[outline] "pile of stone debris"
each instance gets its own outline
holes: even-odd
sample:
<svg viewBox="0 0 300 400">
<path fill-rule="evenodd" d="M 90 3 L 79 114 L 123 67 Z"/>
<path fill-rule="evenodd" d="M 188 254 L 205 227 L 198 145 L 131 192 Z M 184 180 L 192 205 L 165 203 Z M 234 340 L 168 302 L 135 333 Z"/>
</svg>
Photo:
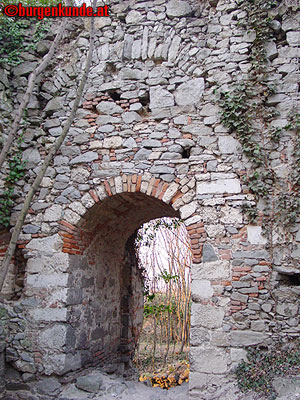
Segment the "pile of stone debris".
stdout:
<svg viewBox="0 0 300 400">
<path fill-rule="evenodd" d="M 180 400 L 186 400 L 188 393 L 188 384 L 168 390 L 164 390 L 161 388 L 153 388 L 149 384 L 131 380 L 95 369 L 85 373 L 73 379 L 69 382 L 63 382 L 65 378 L 47 377 L 43 377 L 39 380 L 29 382 L 17 383 L 11 383 L 7 385 L 7 394 L 0 400 L 86 400 L 90 399 L 97 400 L 133 400 L 169 400 L 173 399 Z"/>
</svg>

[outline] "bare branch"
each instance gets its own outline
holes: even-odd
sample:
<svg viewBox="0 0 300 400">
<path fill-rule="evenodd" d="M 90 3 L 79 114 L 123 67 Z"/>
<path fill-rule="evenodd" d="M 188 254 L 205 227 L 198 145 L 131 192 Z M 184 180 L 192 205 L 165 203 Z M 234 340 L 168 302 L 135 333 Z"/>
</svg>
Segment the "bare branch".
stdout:
<svg viewBox="0 0 300 400">
<path fill-rule="evenodd" d="M 12 257 L 14 253 L 22 227 L 29 208 L 34 195 L 38 189 L 47 169 L 63 142 L 66 137 L 73 122 L 80 102 L 87 79 L 91 63 L 94 45 L 94 17 L 92 17 L 90 31 L 90 39 L 88 56 L 85 68 L 76 96 L 72 109 L 61 134 L 51 148 L 27 195 L 22 209 L 19 215 L 15 226 L 14 227 L 11 239 L 1 266 L 0 275 L 0 292 L 2 290 Z M 94 0 L 94 10 L 95 8 L 96 0 Z"/>
<path fill-rule="evenodd" d="M 63 18 L 61 23 L 60 28 L 48 52 L 41 61 L 38 67 L 30 74 L 26 91 L 24 95 L 17 111 L 6 141 L 1 151 L 0 156 L 0 170 L 6 158 L 16 134 L 19 127 L 22 116 L 24 111 L 27 106 L 35 84 L 37 78 L 47 67 L 63 35 L 66 25 L 67 19 Z"/>
</svg>

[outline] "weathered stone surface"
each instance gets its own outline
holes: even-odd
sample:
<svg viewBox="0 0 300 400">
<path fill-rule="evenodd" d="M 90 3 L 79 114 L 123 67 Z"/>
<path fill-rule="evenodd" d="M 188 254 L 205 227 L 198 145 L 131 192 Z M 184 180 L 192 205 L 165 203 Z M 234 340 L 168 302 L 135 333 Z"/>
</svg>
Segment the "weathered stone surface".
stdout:
<svg viewBox="0 0 300 400">
<path fill-rule="evenodd" d="M 174 168 L 169 167 L 162 165 L 159 165 L 151 167 L 150 172 L 156 174 L 154 173 L 161 174 L 172 174 L 174 172 Z"/>
<path fill-rule="evenodd" d="M 250 325 L 251 330 L 255 331 L 264 332 L 266 330 L 266 326 L 265 321 L 259 320 L 257 321 L 252 321 L 251 323 L 251 327 Z"/>
<path fill-rule="evenodd" d="M 191 319 L 191 325 L 193 326 L 198 325 L 202 327 L 210 329 L 217 328 L 221 327 L 223 322 L 224 316 L 225 314 L 223 308 L 221 307 L 212 306 L 208 304 L 204 305 L 205 304 L 195 304 L 195 302 L 192 306 Z"/>
<path fill-rule="evenodd" d="M 53 395 L 58 394 L 59 391 L 61 387 L 61 385 L 56 378 L 48 378 L 44 377 L 39 381 L 37 385 L 37 389 L 38 393 L 45 395 Z"/>
<path fill-rule="evenodd" d="M 206 243 L 205 243 L 203 247 L 202 258 L 203 263 L 208 262 L 216 261 L 218 258 L 215 253 L 214 249 L 213 248 L 210 244 Z"/>
<path fill-rule="evenodd" d="M 98 159 L 98 154 L 95 152 L 90 152 L 92 151 L 88 152 L 87 152 L 80 155 L 71 160 L 70 159 L 70 164 L 76 164 L 90 162 Z"/>
<path fill-rule="evenodd" d="M 193 251 L 192 282 L 192 299 L 200 308 L 191 318 L 198 321 L 192 328 L 190 345 L 200 347 L 198 356 L 191 362 L 191 399 L 231 400 L 239 397 L 231 387 L 221 385 L 222 379 L 215 372 L 222 365 L 221 371 L 231 370 L 248 343 L 268 344 L 281 334 L 296 336 L 299 330 L 298 288 L 300 247 L 299 219 L 287 231 L 281 223 L 274 228 L 272 246 L 263 238 L 260 226 L 250 225 L 242 209 L 244 204 L 252 205 L 256 200 L 243 178 L 253 170 L 252 162 L 243 153 L 234 133 L 221 123 L 221 109 L 217 105 L 219 92 L 231 92 L 237 82 L 247 81 L 251 68 L 251 50 L 256 39 L 255 32 L 246 32 L 243 24 L 248 16 L 237 3 L 210 0 L 207 8 L 190 0 L 164 2 L 156 0 L 154 5 L 147 1 L 112 2 L 110 18 L 97 18 L 95 47 L 88 81 L 72 127 L 43 180 L 23 228 L 15 266 L 11 265 L 4 291 L 8 298 L 21 298 L 12 303 L 26 307 L 9 315 L 13 333 L 7 335 L 7 344 L 15 350 L 7 353 L 18 369 L 28 373 L 61 374 L 82 368 L 109 354 L 115 359 L 122 349 L 122 361 L 128 363 L 133 349 L 127 340 L 131 332 L 139 331 L 143 306 L 135 299 L 143 294 L 135 270 L 128 237 L 145 221 L 168 215 L 183 217 L 190 236 Z M 12 227 L 43 159 L 62 130 L 74 102 L 81 72 L 86 62 L 88 35 L 80 21 L 74 20 L 67 30 L 68 41 L 58 56 L 58 64 L 46 70 L 41 81 L 37 82 L 29 102 L 22 151 L 37 150 L 25 177 L 15 185 Z M 269 165 L 274 172 L 275 192 L 286 186 L 293 170 L 295 129 L 286 129 L 299 92 L 299 17 L 290 4 L 270 11 L 276 19 L 271 22 L 271 29 L 282 38 L 265 44 L 269 61 L 267 79 L 276 90 L 264 103 L 277 111 L 270 126 L 282 128 L 278 144 L 259 140 L 261 129 L 268 122 L 258 118 L 254 122 L 252 139 L 267 148 Z M 6 64 L 0 73 L 0 129 L 5 139 L 14 109 L 22 99 L 29 70 L 14 75 L 15 69 Z M 24 52 L 20 55 L 27 63 L 38 62 L 48 46 L 42 46 L 37 52 Z M 97 396 L 118 397 L 124 387 L 115 381 L 109 394 L 103 389 Z M 211 351 L 207 358 L 215 363 L 207 366 L 202 354 L 208 346 Z M 2 191 L 5 184 L 7 162 L 0 178 Z M 266 204 L 261 199 L 258 203 L 259 212 L 264 214 Z M 77 388 L 75 394 L 66 397 L 73 400 L 84 392 Z M 47 45 L 54 39 L 54 32 L 48 31 Z M 237 348 L 228 341 L 232 332 Z M 59 231 L 58 240 L 46 240 Z M 132 309 L 140 313 L 138 323 Z M 85 393 L 82 398 L 93 397 L 94 393 Z M 22 335 L 35 345 L 32 349 Z M 1 243 L 0 256 L 7 243 Z M 26 263 L 24 283 L 21 278 Z M 198 374 L 199 382 L 195 382 L 194 374 Z M 272 261 L 269 252 L 272 247 Z"/>
<path fill-rule="evenodd" d="M 38 321 L 54 322 L 58 321 L 61 322 L 65 322 L 67 319 L 67 310 L 66 308 L 58 309 L 59 308 L 53 309 L 41 308 L 37 308 L 32 311 L 31 312 L 32 317 Z"/>
<path fill-rule="evenodd" d="M 61 219 L 62 211 L 62 206 L 58 205 L 54 205 L 52 206 L 46 210 L 44 217 L 44 221 L 56 221 Z"/>
<path fill-rule="evenodd" d="M 72 181 L 80 183 L 82 183 L 86 182 L 90 174 L 88 170 L 82 167 L 77 167 L 79 168 L 73 168 L 71 172 L 71 177 Z"/>
<path fill-rule="evenodd" d="M 29 224 L 23 226 L 23 232 L 27 233 L 31 233 L 32 234 L 37 233 L 40 229 L 40 227 L 38 226 L 33 225 Z"/>
<path fill-rule="evenodd" d="M 62 241 L 61 237 L 57 234 L 55 234 L 55 235 L 44 238 L 36 239 L 32 239 L 26 246 L 27 249 L 36 250 L 41 252 L 50 253 L 56 252 L 62 249 Z"/>
<path fill-rule="evenodd" d="M 249 225 L 247 228 L 248 241 L 252 244 L 263 244 L 267 243 L 267 239 L 262 236 L 262 228 L 259 226 Z"/>
<path fill-rule="evenodd" d="M 120 72 L 120 78 L 124 80 L 128 79 L 129 80 L 143 80 L 147 78 L 148 74 L 148 72 L 144 70 L 127 68 L 123 68 Z"/>
<path fill-rule="evenodd" d="M 58 97 L 51 99 L 47 104 L 44 110 L 48 113 L 52 113 L 52 112 L 61 110 L 63 107 L 63 99 L 59 97 Z"/>
<path fill-rule="evenodd" d="M 296 246 L 292 253 L 291 254 L 292 257 L 296 259 L 300 259 L 300 245 L 296 245 Z"/>
<path fill-rule="evenodd" d="M 258 332 L 244 331 L 237 330 L 231 332 L 231 342 L 232 346 L 248 346 L 257 345 L 264 342 L 268 337 L 266 334 Z"/>
<path fill-rule="evenodd" d="M 60 252 L 45 252 L 37 252 L 37 257 L 28 259 L 27 264 L 27 272 L 32 274 L 36 274 L 42 271 L 46 273 L 55 271 L 60 272 L 65 272 L 68 268 L 68 254 Z"/>
<path fill-rule="evenodd" d="M 229 278 L 230 274 L 230 266 L 228 261 L 219 260 L 214 262 L 204 263 L 203 263 L 199 265 L 194 265 L 193 276 L 196 279 L 220 280 L 225 280 Z"/>
<path fill-rule="evenodd" d="M 127 124 L 129 124 L 133 122 L 138 122 L 142 119 L 140 115 L 134 111 L 128 111 L 130 112 L 126 112 L 122 115 L 123 121 Z"/>
<path fill-rule="evenodd" d="M 233 348 L 230 350 L 230 354 L 232 362 L 238 364 L 244 360 L 245 361 L 247 361 L 247 351 L 243 349 L 239 349 Z"/>
<path fill-rule="evenodd" d="M 31 169 L 35 168 L 38 165 L 41 160 L 40 154 L 39 151 L 33 148 L 27 148 L 23 153 L 23 159 L 26 163 L 26 168 Z"/>
<path fill-rule="evenodd" d="M 105 27 L 106 26 L 110 26 L 112 22 L 111 18 L 107 17 L 103 17 L 99 18 L 95 18 L 95 31 L 99 30 Z"/>
<path fill-rule="evenodd" d="M 96 120 L 96 124 L 99 126 L 104 125 L 104 126 L 109 125 L 114 123 L 118 123 L 122 121 L 121 120 L 119 117 L 115 117 L 108 115 L 99 115 Z M 100 129 L 99 127 L 100 131 L 101 131 L 101 126 Z"/>
<path fill-rule="evenodd" d="M 228 207 L 224 206 L 226 207 L 222 207 L 222 215 L 220 219 L 221 222 L 225 224 L 233 224 L 231 225 L 241 224 L 243 221 L 243 216 L 241 210 L 237 208 L 232 207 Z"/>
<path fill-rule="evenodd" d="M 113 136 L 111 137 L 105 138 L 103 144 L 103 148 L 109 148 L 115 149 L 121 147 L 123 141 L 121 137 L 117 136 Z"/>
<path fill-rule="evenodd" d="M 55 325 L 47 329 L 45 329 L 39 333 L 39 343 L 43 348 L 47 348 L 49 347 L 52 349 L 62 349 L 66 342 L 66 337 L 67 329 L 66 325 Z"/>
<path fill-rule="evenodd" d="M 197 184 L 197 194 L 222 194 L 227 193 L 232 194 L 241 192 L 241 188 L 240 183 L 238 179 L 220 179 L 215 181 L 209 182 L 202 182 Z"/>
<path fill-rule="evenodd" d="M 214 291 L 209 280 L 202 280 L 194 279 L 192 280 L 191 289 L 192 297 L 194 301 L 199 301 L 200 299 L 211 298 L 213 295 Z"/>
<path fill-rule="evenodd" d="M 219 136 L 218 143 L 219 149 L 222 154 L 233 154 L 238 152 L 241 151 L 241 146 L 239 142 L 237 140 L 230 136 L 221 136 L 220 138 Z"/>
<path fill-rule="evenodd" d="M 17 75 L 23 76 L 28 75 L 36 68 L 37 63 L 35 62 L 34 62 L 27 61 L 23 62 L 14 68 L 14 74 Z"/>
<path fill-rule="evenodd" d="M 234 253 L 233 254 L 233 258 L 238 258 L 242 259 L 246 258 L 253 259 L 261 259 L 268 260 L 269 258 L 269 253 L 265 250 L 252 250 L 254 251 L 248 250 L 250 251 L 241 251 Z"/>
<path fill-rule="evenodd" d="M 300 274 L 300 269 L 291 267 L 287 267 L 275 266 L 274 269 L 274 271 L 281 273 L 279 274 L 287 275 L 291 275 Z M 257 271 L 260 272 L 262 271 Z M 255 268 L 257 268 L 256 266 Z M 268 270 L 269 272 L 269 269 Z"/>
<path fill-rule="evenodd" d="M 204 90 L 204 79 L 202 78 L 196 78 L 181 84 L 176 90 L 175 93 L 175 101 L 177 105 L 182 106 L 192 105 L 195 104 L 202 98 Z"/>
<path fill-rule="evenodd" d="M 247 303 L 248 301 L 249 296 L 245 294 L 241 294 L 241 293 L 236 292 L 232 294 L 231 297 L 232 300 L 238 301 L 242 303 Z"/>
<path fill-rule="evenodd" d="M 137 160 L 147 160 L 150 155 L 153 152 L 150 150 L 148 150 L 144 148 L 141 149 L 135 154 L 134 159 Z"/>
<path fill-rule="evenodd" d="M 168 53 L 168 62 L 174 62 L 176 58 L 177 57 L 181 42 L 181 37 L 176 35 L 172 40 Z"/>
<path fill-rule="evenodd" d="M 174 106 L 174 98 L 172 94 L 167 90 L 163 88 L 160 86 L 150 87 L 150 107 L 152 110 L 156 108 L 161 108 Z"/>
<path fill-rule="evenodd" d="M 119 114 L 123 112 L 123 109 L 119 106 L 114 103 L 115 102 L 105 101 L 101 101 L 97 106 L 96 108 L 99 114 L 108 114 L 110 115 L 115 114 Z"/>
<path fill-rule="evenodd" d="M 299 305 L 294 303 L 278 303 L 276 309 L 277 313 L 283 316 L 288 317 L 292 317 L 297 315 L 298 313 Z"/>
<path fill-rule="evenodd" d="M 208 374 L 221 374 L 227 372 L 227 365 L 228 361 L 226 351 L 222 349 L 216 349 L 215 347 L 209 348 L 200 348 L 194 347 L 196 348 L 191 348 L 190 355 L 191 363 L 197 372 Z"/>
<path fill-rule="evenodd" d="M 190 14 L 192 10 L 190 4 L 186 1 L 176 0 L 172 0 L 167 3 L 167 8 L 166 13 L 169 18 L 180 17 L 188 16 Z"/>
<path fill-rule="evenodd" d="M 266 51 L 266 54 L 269 59 L 272 60 L 277 57 L 278 53 L 276 44 L 272 41 L 269 41 L 271 42 L 266 43 L 265 47 Z"/>
<path fill-rule="evenodd" d="M 162 199 L 165 203 L 169 203 L 174 195 L 177 193 L 179 186 L 179 185 L 173 182 L 166 191 Z"/>
<path fill-rule="evenodd" d="M 147 148 L 160 147 L 162 146 L 162 144 L 159 140 L 151 139 L 147 139 L 142 142 L 143 147 Z"/>
<path fill-rule="evenodd" d="M 196 203 L 194 202 L 189 204 L 188 204 L 180 208 L 180 210 L 181 218 L 184 219 L 188 218 L 192 215 L 193 215 L 196 210 Z"/>
<path fill-rule="evenodd" d="M 127 14 L 126 19 L 126 23 L 129 24 L 136 24 L 140 22 L 143 18 L 142 14 L 140 12 L 133 10 L 132 10 Z"/>
<path fill-rule="evenodd" d="M 269 313 L 272 309 L 272 304 L 268 303 L 266 303 L 261 306 L 261 307 L 264 312 Z"/>
<path fill-rule="evenodd" d="M 295 376 L 293 377 L 275 377 L 272 382 L 272 386 L 274 387 L 276 393 L 279 397 L 276 398 L 280 399 L 284 396 L 288 396 L 284 398 L 297 399 L 300 393 L 300 378 L 299 376 Z"/>
<path fill-rule="evenodd" d="M 293 32 L 291 31 L 287 33 L 287 41 L 290 46 L 294 46 L 296 47 L 300 45 L 300 43 L 299 32 Z"/>
<path fill-rule="evenodd" d="M 78 377 L 76 381 L 76 385 L 78 388 L 87 392 L 93 393 L 97 393 L 99 390 L 101 386 L 103 381 L 100 373 L 98 373 L 94 372 L 87 375 L 82 376 Z"/>
<path fill-rule="evenodd" d="M 64 287 L 67 285 L 68 279 L 68 275 L 63 273 L 57 273 L 47 274 L 39 273 L 41 274 L 28 275 L 27 278 L 27 285 L 30 287 L 44 288 L 59 287 Z"/>
</svg>

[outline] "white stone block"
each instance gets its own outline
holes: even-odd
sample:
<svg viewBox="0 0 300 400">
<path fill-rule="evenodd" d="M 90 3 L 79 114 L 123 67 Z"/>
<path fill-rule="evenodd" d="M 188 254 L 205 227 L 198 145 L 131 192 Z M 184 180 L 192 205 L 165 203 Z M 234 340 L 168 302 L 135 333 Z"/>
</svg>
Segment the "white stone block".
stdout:
<svg viewBox="0 0 300 400">
<path fill-rule="evenodd" d="M 262 236 L 262 227 L 260 226 L 249 225 L 247 228 L 247 233 L 248 241 L 252 244 L 265 244 L 267 243 L 267 239 Z"/>
<path fill-rule="evenodd" d="M 165 203 L 169 203 L 174 195 L 175 195 L 178 190 L 179 186 L 179 185 L 174 182 L 168 187 L 168 188 L 165 193 L 162 199 Z"/>
<path fill-rule="evenodd" d="M 57 321 L 66 322 L 67 320 L 67 309 L 65 308 L 37 308 L 35 309 L 30 311 L 31 317 L 38 321 L 47 321 L 45 322 Z"/>
<path fill-rule="evenodd" d="M 219 328 L 222 326 L 225 313 L 223 308 L 215 306 L 208 304 L 202 304 L 192 303 L 191 320 L 191 326 L 199 326 L 211 329 L 215 328 Z"/>
<path fill-rule="evenodd" d="M 112 136 L 114 137 L 109 137 L 104 139 L 103 146 L 103 148 L 114 149 L 118 148 L 122 146 L 122 138 L 118 136 Z"/>
<path fill-rule="evenodd" d="M 193 299 L 197 299 L 210 298 L 213 296 L 214 291 L 209 280 L 200 280 L 196 279 L 192 281 L 191 288 L 192 295 Z"/>
<path fill-rule="evenodd" d="M 241 192 L 241 188 L 240 181 L 237 179 L 220 179 L 215 181 L 209 182 L 201 182 L 197 184 L 197 193 L 198 195 L 207 194 L 223 194 L 227 193 L 230 194 L 239 193 Z"/>
<path fill-rule="evenodd" d="M 80 221 L 81 217 L 80 215 L 79 215 L 75 212 L 69 209 L 67 209 L 64 214 L 64 220 L 68 222 L 73 225 L 75 225 Z"/>
<path fill-rule="evenodd" d="M 67 285 L 69 276 L 68 274 L 61 273 L 43 274 L 39 273 L 41 274 L 33 274 L 35 275 L 28 274 L 26 282 L 27 282 L 27 286 L 38 288 L 62 287 L 64 287 Z"/>
<path fill-rule="evenodd" d="M 81 201 L 84 206 L 88 209 L 92 207 L 95 203 L 95 201 L 91 196 L 89 193 L 87 193 L 82 197 Z"/>
<path fill-rule="evenodd" d="M 46 209 L 44 216 L 44 221 L 46 221 L 51 222 L 60 220 L 62 215 L 62 206 L 55 204 L 50 207 L 51 208 Z"/>
<path fill-rule="evenodd" d="M 226 350 L 214 347 L 204 349 L 196 347 L 191 349 L 190 354 L 190 358 L 193 364 L 193 370 L 201 373 L 212 374 L 222 374 L 227 372 L 228 368 L 228 357 L 226 353 Z"/>
<path fill-rule="evenodd" d="M 186 205 L 180 208 L 180 214 L 182 219 L 185 219 L 191 216 L 196 210 L 196 202 L 192 202 L 192 203 Z"/>
<path fill-rule="evenodd" d="M 32 239 L 26 246 L 27 249 L 37 250 L 38 251 L 51 253 L 56 252 L 62 249 L 63 242 L 61 238 L 58 234 L 57 234 L 44 238 L 36 239 Z"/>
<path fill-rule="evenodd" d="M 203 263 L 199 265 L 195 264 L 192 268 L 192 275 L 193 279 L 216 280 L 225 280 L 230 278 L 230 265 L 228 261 L 222 260 L 217 260 L 219 261 L 215 261 L 207 263 Z"/>
<path fill-rule="evenodd" d="M 222 222 L 225 224 L 230 224 L 234 225 L 237 224 L 241 224 L 243 221 L 243 215 L 239 209 L 233 207 L 227 206 L 223 207 L 222 208 L 222 216 L 220 220 Z"/>
<path fill-rule="evenodd" d="M 59 324 L 61 325 L 55 325 L 50 327 L 43 330 L 39 333 L 39 339 L 38 339 L 40 347 L 47 348 L 53 350 L 58 349 L 62 349 L 66 342 L 66 337 L 67 327 L 68 326 L 64 325 Z"/>
<path fill-rule="evenodd" d="M 101 202 L 103 200 L 107 197 L 107 195 L 103 186 L 101 185 L 102 186 L 98 186 L 96 190 L 98 196 Z"/>
<path fill-rule="evenodd" d="M 115 178 L 115 183 L 116 193 L 122 193 L 123 191 L 123 187 L 122 180 L 121 176 L 119 176 Z"/>
<path fill-rule="evenodd" d="M 82 216 L 86 213 L 87 209 L 83 206 L 81 202 L 77 201 L 74 202 L 69 205 L 69 206 L 73 211 Z"/>
</svg>

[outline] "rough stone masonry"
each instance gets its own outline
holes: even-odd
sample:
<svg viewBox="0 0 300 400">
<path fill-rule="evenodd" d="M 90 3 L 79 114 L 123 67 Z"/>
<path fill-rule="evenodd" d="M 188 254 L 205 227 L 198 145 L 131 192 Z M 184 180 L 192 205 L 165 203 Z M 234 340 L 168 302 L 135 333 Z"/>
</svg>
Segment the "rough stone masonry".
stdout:
<svg viewBox="0 0 300 400">
<path fill-rule="evenodd" d="M 237 141 L 220 122 L 220 111 L 216 99 L 216 90 L 225 90 L 238 78 L 243 80 L 249 68 L 248 49 L 254 38 L 239 25 L 245 14 L 234 0 L 207 1 L 189 0 L 120 1 L 110 0 L 110 17 L 96 18 L 96 44 L 85 94 L 75 121 L 66 140 L 49 168 L 31 207 L 3 293 L 6 297 L 2 319 L 0 362 L 10 364 L 28 379 L 33 376 L 60 376 L 87 367 L 115 362 L 129 367 L 142 319 L 143 305 L 142 279 L 134 254 L 133 245 L 135 232 L 143 223 L 158 217 L 181 217 L 189 233 L 193 251 L 192 286 L 190 398 L 200 399 L 206 391 L 220 388 L 246 353 L 247 346 L 267 345 L 279 337 L 297 337 L 299 333 L 299 288 L 296 277 L 300 275 L 300 218 L 287 234 L 278 235 L 272 249 L 263 234 L 261 226 L 250 224 L 242 209 L 242 203 L 254 200 L 242 178 L 250 164 Z M 26 194 L 48 150 L 61 131 L 73 101 L 88 49 L 88 28 L 90 20 L 71 19 L 64 43 L 46 76 L 38 83 L 28 106 L 29 126 L 24 133 L 23 156 L 27 163 L 27 178 L 17 183 L 18 198 L 11 220 L 12 226 Z M 275 124 L 282 127 L 299 98 L 299 69 L 296 62 L 299 58 L 300 12 L 286 13 L 283 5 L 274 28 L 283 32 L 285 40 L 266 43 L 268 62 L 273 71 L 269 79 L 278 85 L 272 101 L 280 114 Z M 20 65 L 0 71 L 1 118 L 4 125 L 10 122 L 10 116 L 25 87 L 26 79 L 50 45 L 54 35 L 51 31 L 33 53 L 28 53 Z M 288 177 L 291 169 L 291 139 L 288 133 L 281 138 L 278 152 L 272 154 L 272 163 L 280 175 Z M 5 253 L 10 233 L 2 233 L 1 238 L 1 254 Z"/>
</svg>

